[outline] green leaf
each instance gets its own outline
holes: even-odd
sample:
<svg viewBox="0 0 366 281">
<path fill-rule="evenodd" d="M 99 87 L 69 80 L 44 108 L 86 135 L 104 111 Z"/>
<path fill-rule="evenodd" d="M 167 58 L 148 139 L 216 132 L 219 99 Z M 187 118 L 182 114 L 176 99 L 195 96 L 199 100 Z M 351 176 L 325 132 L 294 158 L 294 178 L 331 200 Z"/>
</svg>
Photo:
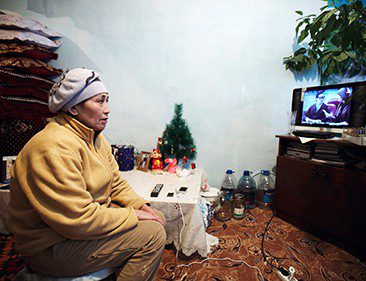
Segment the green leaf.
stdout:
<svg viewBox="0 0 366 281">
<path fill-rule="evenodd" d="M 352 13 L 349 17 L 348 25 L 351 25 L 359 16 L 359 14 L 355 12 L 356 13 Z"/>
<path fill-rule="evenodd" d="M 326 63 L 331 55 L 332 54 L 328 54 L 324 56 L 320 58 L 319 58 L 317 62 L 320 64 L 326 64 Z"/>
<path fill-rule="evenodd" d="M 293 58 L 291 60 L 295 62 L 301 62 L 303 60 L 304 56 L 305 55 L 301 54 L 299 55 L 293 56 Z"/>
<path fill-rule="evenodd" d="M 307 49 L 303 47 L 294 52 L 294 54 L 295 56 L 301 54 L 305 54 L 307 51 Z"/>
<path fill-rule="evenodd" d="M 341 62 L 347 59 L 348 59 L 348 55 L 344 52 L 342 52 L 338 55 L 333 57 L 334 60 L 338 62 Z"/>
<path fill-rule="evenodd" d="M 302 42 L 308 35 L 308 31 L 305 29 L 303 30 L 302 30 L 300 35 L 298 39 L 298 43 Z"/>
<path fill-rule="evenodd" d="M 300 27 L 304 24 L 304 22 L 300 22 L 296 27 L 295 30 L 296 36 L 298 33 L 298 31 Z"/>
<path fill-rule="evenodd" d="M 326 27 L 328 19 L 338 10 L 334 9 L 329 11 L 328 11 L 321 20 L 321 27 L 324 28 Z"/>
<path fill-rule="evenodd" d="M 345 52 L 347 55 L 348 56 L 352 59 L 355 59 L 357 57 L 356 54 L 355 54 L 351 52 L 347 51 Z"/>
<path fill-rule="evenodd" d="M 312 50 L 308 50 L 308 53 L 310 60 L 315 60 L 316 58 L 316 52 Z"/>
<path fill-rule="evenodd" d="M 328 28 L 332 30 L 338 30 L 339 28 L 339 27 L 335 25 L 336 20 L 336 16 L 333 14 L 328 20 L 326 24 L 326 28 Z"/>
<path fill-rule="evenodd" d="M 350 34 L 348 32 L 344 32 L 341 34 L 337 36 L 340 36 L 341 44 L 342 49 L 344 50 L 348 49 L 349 43 L 351 41 Z"/>
<path fill-rule="evenodd" d="M 325 9 L 329 8 L 329 5 L 327 5 L 322 7 L 321 6 L 320 11 L 326 10 Z"/>
<path fill-rule="evenodd" d="M 303 12 L 301 11 L 296 11 L 294 12 L 302 16 L 303 14 Z"/>
<path fill-rule="evenodd" d="M 320 24 L 323 18 L 329 11 L 325 11 L 323 12 L 315 19 L 314 20 L 313 24 L 317 23 L 318 21 Z"/>
<path fill-rule="evenodd" d="M 328 66 L 323 73 L 327 75 L 333 74 L 334 72 L 334 68 L 335 64 L 334 61 L 331 61 Z"/>
<path fill-rule="evenodd" d="M 334 46 L 339 47 L 341 42 L 340 43 L 340 38 L 337 36 L 333 36 L 330 40 L 330 41 Z"/>
</svg>

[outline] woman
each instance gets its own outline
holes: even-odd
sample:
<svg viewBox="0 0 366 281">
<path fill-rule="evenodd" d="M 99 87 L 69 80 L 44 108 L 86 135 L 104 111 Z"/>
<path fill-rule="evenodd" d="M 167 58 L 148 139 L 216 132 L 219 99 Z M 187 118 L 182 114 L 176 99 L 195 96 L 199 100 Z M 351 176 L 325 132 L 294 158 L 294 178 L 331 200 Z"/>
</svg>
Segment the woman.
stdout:
<svg viewBox="0 0 366 281">
<path fill-rule="evenodd" d="M 166 238 L 162 214 L 150 209 L 147 201 L 137 195 L 125 181 L 121 179 L 118 166 L 111 152 L 111 147 L 101 132 L 106 126 L 110 111 L 108 105 L 108 92 L 97 73 L 87 69 L 77 68 L 66 73 L 54 86 L 50 92 L 49 101 L 49 110 L 59 114 L 50 120 L 46 127 L 29 141 L 19 154 L 12 170 L 11 189 L 11 197 L 9 205 L 9 226 L 15 238 L 17 251 L 23 256 L 30 269 L 44 276 L 65 277 L 81 275 L 109 267 L 117 268 L 118 280 L 152 280 L 158 268 L 164 248 Z"/>
</svg>

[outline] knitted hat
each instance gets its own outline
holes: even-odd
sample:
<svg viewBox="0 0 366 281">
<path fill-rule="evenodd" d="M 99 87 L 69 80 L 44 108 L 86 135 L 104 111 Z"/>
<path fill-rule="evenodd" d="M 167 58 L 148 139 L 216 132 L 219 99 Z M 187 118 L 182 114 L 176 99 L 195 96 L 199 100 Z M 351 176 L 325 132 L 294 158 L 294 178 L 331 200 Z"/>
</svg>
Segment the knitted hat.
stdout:
<svg viewBox="0 0 366 281">
<path fill-rule="evenodd" d="M 73 106 L 78 104 L 83 101 L 101 93 L 108 92 L 104 84 L 99 80 L 99 74 L 91 70 L 86 69 L 82 68 L 77 68 L 67 72 L 60 77 L 59 81 L 55 83 L 50 91 L 49 96 L 49 101 L 48 105 L 51 112 L 54 113 L 58 112 L 59 110 L 66 111 Z"/>
</svg>

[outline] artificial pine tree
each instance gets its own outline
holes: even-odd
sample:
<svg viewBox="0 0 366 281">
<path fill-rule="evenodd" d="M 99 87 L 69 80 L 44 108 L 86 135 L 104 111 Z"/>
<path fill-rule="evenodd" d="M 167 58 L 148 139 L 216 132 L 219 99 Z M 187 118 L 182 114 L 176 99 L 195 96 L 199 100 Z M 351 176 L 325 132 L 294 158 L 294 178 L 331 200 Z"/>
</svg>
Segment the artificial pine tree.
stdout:
<svg viewBox="0 0 366 281">
<path fill-rule="evenodd" d="M 169 124 L 167 124 L 162 136 L 162 141 L 160 149 L 163 154 L 165 158 L 170 157 L 174 157 L 178 159 L 183 159 L 184 155 L 189 159 L 195 159 L 196 155 L 196 150 L 193 138 L 192 138 L 190 130 L 186 122 L 182 117 L 183 104 L 175 104 L 174 114 L 173 118 Z"/>
</svg>

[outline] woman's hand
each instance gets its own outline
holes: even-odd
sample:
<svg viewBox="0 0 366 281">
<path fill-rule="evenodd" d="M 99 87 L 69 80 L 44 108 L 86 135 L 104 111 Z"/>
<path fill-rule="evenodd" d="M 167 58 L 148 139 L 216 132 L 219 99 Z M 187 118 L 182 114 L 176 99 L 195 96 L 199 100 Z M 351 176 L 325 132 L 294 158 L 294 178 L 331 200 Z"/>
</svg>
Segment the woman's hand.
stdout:
<svg viewBox="0 0 366 281">
<path fill-rule="evenodd" d="M 146 205 L 143 205 L 139 210 L 135 210 L 135 212 L 139 220 L 154 220 L 158 222 L 164 226 L 164 222 L 157 216 L 153 209 Z"/>
</svg>

